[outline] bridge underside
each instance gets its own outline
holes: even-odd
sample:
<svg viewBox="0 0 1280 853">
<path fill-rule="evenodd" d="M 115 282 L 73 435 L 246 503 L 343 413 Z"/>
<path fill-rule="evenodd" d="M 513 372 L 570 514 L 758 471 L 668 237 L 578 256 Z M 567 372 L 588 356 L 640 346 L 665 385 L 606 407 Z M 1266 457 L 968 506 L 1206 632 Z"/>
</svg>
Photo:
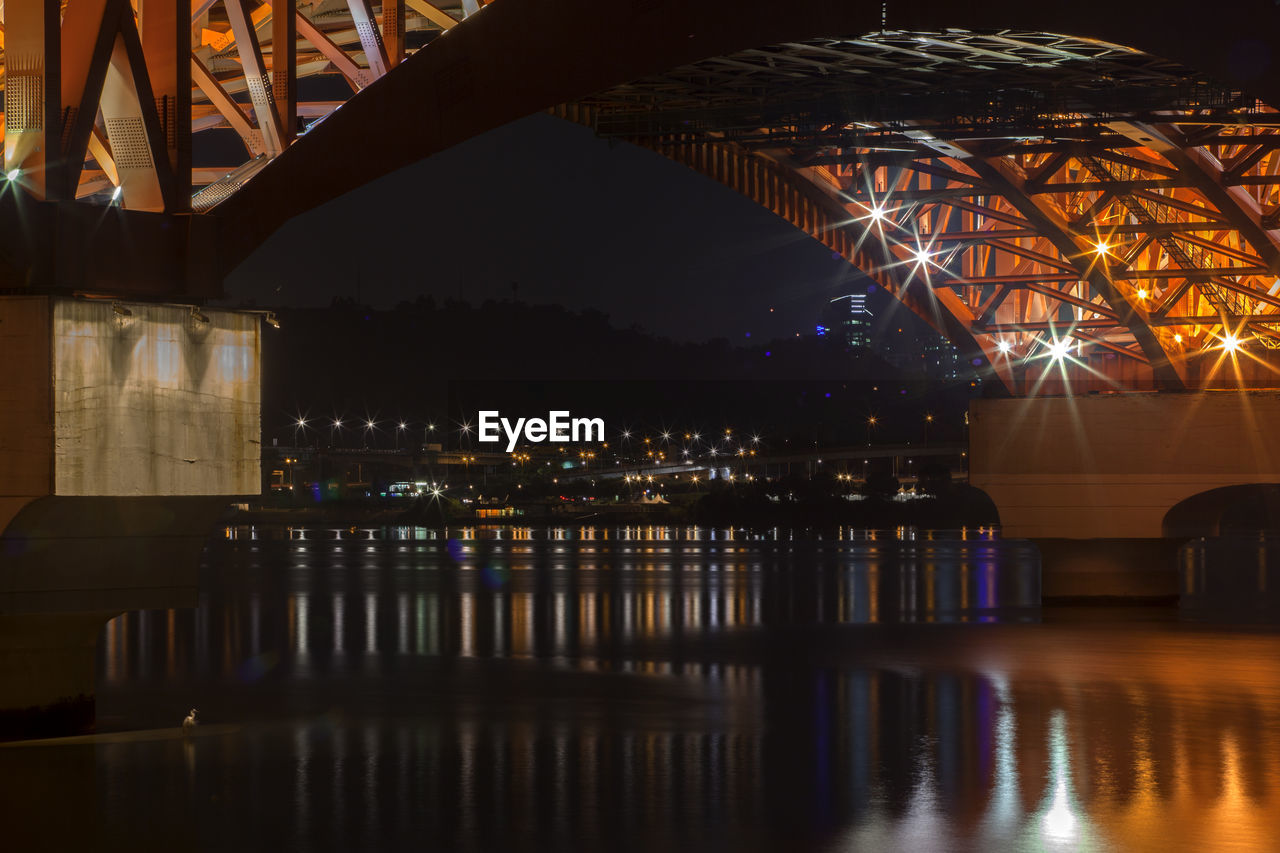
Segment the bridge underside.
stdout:
<svg viewBox="0 0 1280 853">
<path fill-rule="evenodd" d="M 82 214 L 79 230 L 32 227 L 0 257 L 4 288 L 125 294 L 208 297 L 228 269 L 283 222 L 356 186 L 530 112 L 549 109 L 609 136 L 635 141 L 735 188 L 836 250 L 949 336 L 1014 393 L 1275 386 L 1273 356 L 1280 345 L 1280 133 L 1280 78 L 1266 60 L 1267 44 L 1280 43 L 1280 10 L 1262 0 L 1243 0 L 1217 15 L 1188 0 L 1169 0 L 1162 13 L 1198 26 L 1165 33 L 1143 11 L 1094 0 L 1063 6 L 996 1 L 958 10 L 954 3 L 798 2 L 780 11 L 757 2 L 633 0 L 602 7 L 579 0 L 432 3 L 425 0 L 316 0 L 285 16 L 250 0 L 199 0 L 189 10 L 151 5 L 134 13 L 118 0 L 16 0 L 5 7 L 5 188 L 0 213 L 15 223 L 56 220 L 68 206 L 100 211 L 101 229 Z M 66 263 L 76 242 L 102 263 Z"/>
</svg>

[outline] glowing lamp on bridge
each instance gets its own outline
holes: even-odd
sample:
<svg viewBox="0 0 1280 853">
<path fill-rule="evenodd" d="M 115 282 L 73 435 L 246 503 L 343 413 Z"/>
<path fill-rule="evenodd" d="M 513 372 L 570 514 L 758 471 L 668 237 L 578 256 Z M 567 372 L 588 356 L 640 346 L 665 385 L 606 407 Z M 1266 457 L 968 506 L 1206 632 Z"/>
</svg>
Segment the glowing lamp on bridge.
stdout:
<svg viewBox="0 0 1280 853">
<path fill-rule="evenodd" d="M 1071 341 L 1065 338 L 1055 341 L 1049 345 L 1049 354 L 1055 360 L 1061 360 L 1065 358 L 1069 355 L 1071 347 Z"/>
<path fill-rule="evenodd" d="M 1233 334 L 1228 333 L 1222 337 L 1222 349 L 1226 352 L 1232 354 L 1236 353 L 1240 348 L 1242 344 L 1238 336 Z"/>
<path fill-rule="evenodd" d="M 1107 242 L 1103 241 L 1100 241 L 1095 244 L 1094 251 L 1099 256 L 1103 256 L 1109 253 L 1111 248 Z"/>
<path fill-rule="evenodd" d="M 1012 350 L 1012 344 L 1006 340 L 1002 339 L 997 341 L 997 348 L 1000 353 L 1007 354 Z"/>
<path fill-rule="evenodd" d="M 11 170 L 6 173 L 6 179 L 11 182 L 17 180 L 21 173 L 20 169 L 15 168 Z"/>
</svg>

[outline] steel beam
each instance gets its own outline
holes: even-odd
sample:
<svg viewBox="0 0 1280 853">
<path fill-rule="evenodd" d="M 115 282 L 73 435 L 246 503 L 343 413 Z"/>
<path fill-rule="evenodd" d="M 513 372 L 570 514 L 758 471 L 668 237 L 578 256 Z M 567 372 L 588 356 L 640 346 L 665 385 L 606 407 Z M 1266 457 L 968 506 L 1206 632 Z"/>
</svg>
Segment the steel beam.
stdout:
<svg viewBox="0 0 1280 853">
<path fill-rule="evenodd" d="M 1130 301 L 1114 284 L 1103 267 L 1085 260 L 1093 256 L 1092 248 L 1073 234 L 1067 218 L 1052 206 L 1044 196 L 1032 196 L 1024 191 L 1025 177 L 1014 172 L 1003 158 L 996 160 L 973 158 L 966 162 L 991 185 L 999 189 L 1003 197 L 1045 237 L 1050 241 L 1064 258 L 1071 260 L 1076 267 L 1079 280 L 1087 281 L 1106 303 L 1108 307 L 1130 330 L 1150 364 L 1157 386 L 1168 389 L 1185 388 L 1185 381 L 1178 368 L 1167 356 L 1160 342 L 1152 331 L 1139 307 Z"/>
<path fill-rule="evenodd" d="M 53 171 L 59 148 L 58 142 L 62 123 L 60 98 L 61 50 L 60 24 L 61 6 L 59 0 L 9 0 L 5 5 L 4 48 L 5 65 L 4 94 L 5 111 L 4 172 L 14 173 L 19 187 L 35 198 L 65 198 L 68 189 Z"/>
<path fill-rule="evenodd" d="M 284 151 L 285 143 L 281 117 L 274 103 L 272 82 L 264 62 L 255 27 L 250 17 L 247 5 L 248 0 L 225 0 L 224 4 L 236 43 L 236 47 L 245 75 L 258 129 L 262 134 L 267 155 L 273 157 Z"/>
<path fill-rule="evenodd" d="M 296 0 L 277 0 L 272 12 L 272 63 L 271 70 L 272 92 L 279 118 L 282 138 L 285 145 L 291 144 L 298 131 L 297 52 Z"/>
<path fill-rule="evenodd" d="M 188 210 L 191 191 L 191 71 L 188 59 L 190 40 L 189 2 L 176 0 L 138 0 L 138 22 L 143 53 L 168 157 L 168 165 L 173 177 L 173 213 Z"/>
</svg>

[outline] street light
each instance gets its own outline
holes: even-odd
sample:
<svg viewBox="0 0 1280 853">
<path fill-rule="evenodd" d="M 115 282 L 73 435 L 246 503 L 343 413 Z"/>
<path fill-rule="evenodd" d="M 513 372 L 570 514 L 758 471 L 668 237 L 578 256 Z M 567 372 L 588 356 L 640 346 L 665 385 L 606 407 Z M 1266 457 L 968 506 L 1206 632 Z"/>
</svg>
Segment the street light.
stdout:
<svg viewBox="0 0 1280 853">
<path fill-rule="evenodd" d="M 873 414 L 867 418 L 867 445 L 871 444 L 872 431 L 879 421 Z"/>
</svg>

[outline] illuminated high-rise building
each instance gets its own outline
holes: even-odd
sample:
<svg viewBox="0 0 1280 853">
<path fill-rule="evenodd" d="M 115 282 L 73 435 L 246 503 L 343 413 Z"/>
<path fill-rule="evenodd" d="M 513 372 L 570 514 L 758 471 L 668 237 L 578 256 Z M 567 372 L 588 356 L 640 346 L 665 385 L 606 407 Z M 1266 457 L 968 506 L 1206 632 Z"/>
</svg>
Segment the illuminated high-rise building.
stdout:
<svg viewBox="0 0 1280 853">
<path fill-rule="evenodd" d="M 870 347 L 871 341 L 871 327 L 873 316 L 867 305 L 866 293 L 851 293 L 832 299 L 823 314 L 823 322 L 818 327 L 818 335 L 833 335 L 839 337 L 846 346 L 860 348 Z"/>
</svg>

